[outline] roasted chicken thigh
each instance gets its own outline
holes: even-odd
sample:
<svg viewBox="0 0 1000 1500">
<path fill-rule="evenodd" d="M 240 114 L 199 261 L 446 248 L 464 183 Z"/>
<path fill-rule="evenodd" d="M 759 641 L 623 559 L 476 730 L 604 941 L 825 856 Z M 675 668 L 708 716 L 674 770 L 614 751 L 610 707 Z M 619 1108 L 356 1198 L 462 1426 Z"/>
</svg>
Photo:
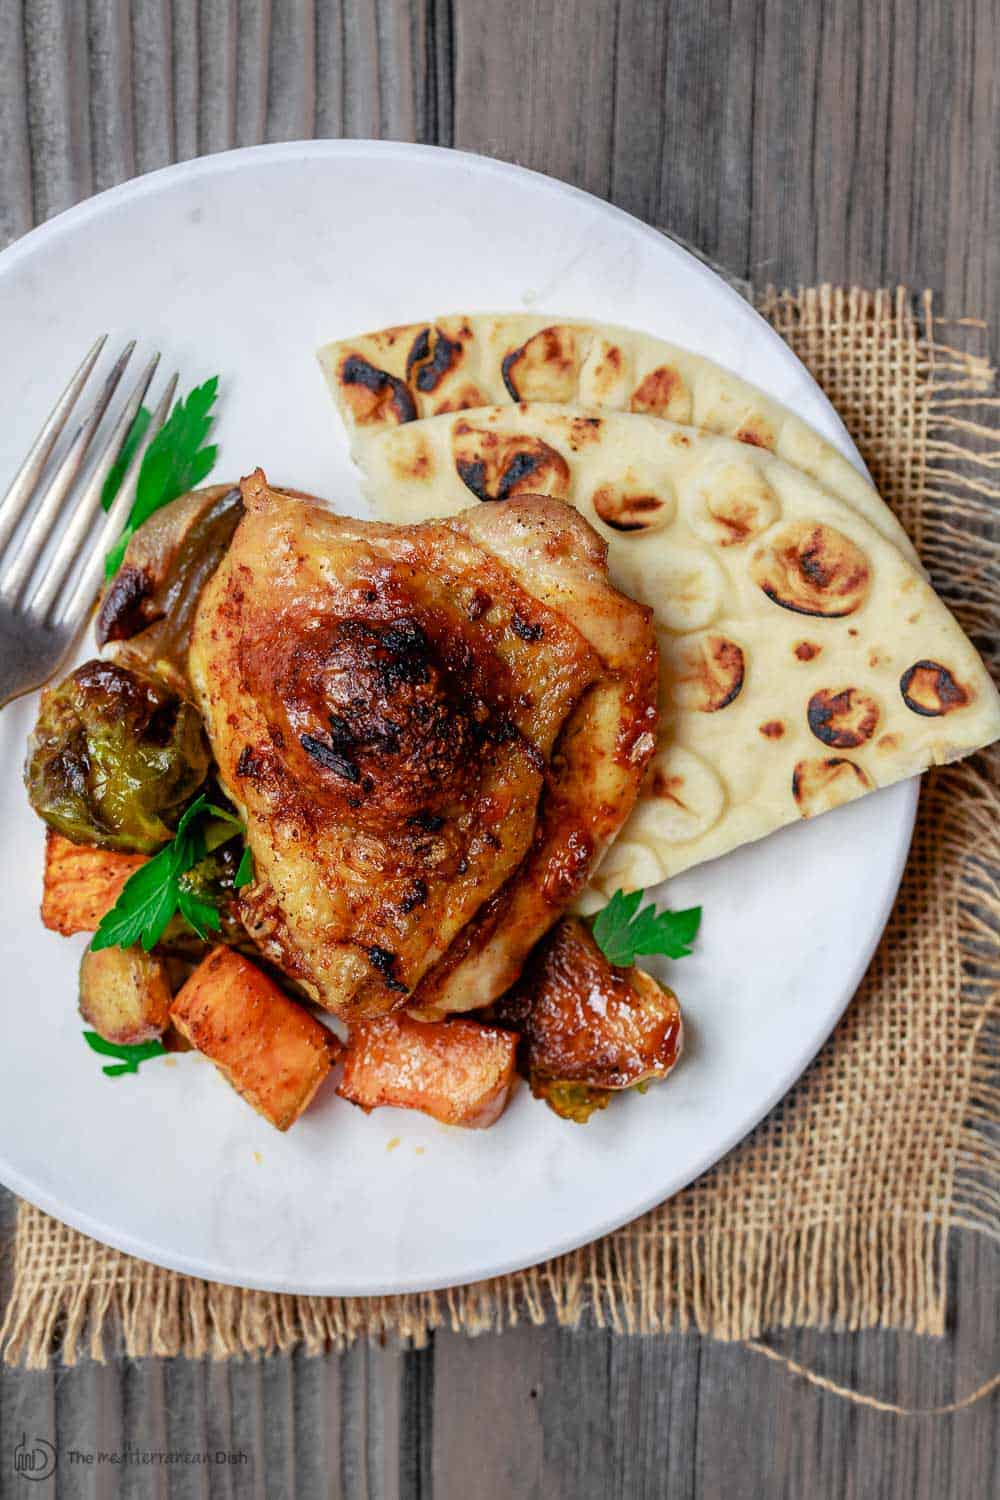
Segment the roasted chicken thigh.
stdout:
<svg viewBox="0 0 1000 1500">
<path fill-rule="evenodd" d="M 654 744 L 657 662 L 649 611 L 618 594 L 607 581 L 604 545 L 578 514 L 558 500 L 524 496 L 411 528 L 361 522 L 270 487 L 260 470 L 242 483 L 245 512 L 226 556 L 201 598 L 191 639 L 190 672 L 226 790 L 244 813 L 256 878 L 243 894 L 243 919 L 266 952 L 329 1009 L 348 1021 L 408 1006 L 428 1015 L 478 1007 L 494 999 L 516 976 L 530 948 L 574 898 L 631 808 Z"/>
</svg>

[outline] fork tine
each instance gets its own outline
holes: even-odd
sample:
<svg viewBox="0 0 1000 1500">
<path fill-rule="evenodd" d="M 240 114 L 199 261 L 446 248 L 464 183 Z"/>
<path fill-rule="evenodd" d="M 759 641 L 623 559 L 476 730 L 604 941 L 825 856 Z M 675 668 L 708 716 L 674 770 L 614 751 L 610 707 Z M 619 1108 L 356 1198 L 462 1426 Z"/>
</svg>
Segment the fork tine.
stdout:
<svg viewBox="0 0 1000 1500">
<path fill-rule="evenodd" d="M 104 334 L 97 339 L 61 394 L 0 503 L 0 556 L 5 549 L 32 495 L 50 454 L 102 351 L 108 336 Z"/>
<path fill-rule="evenodd" d="M 101 504 L 105 482 L 120 453 L 157 368 L 160 357 L 158 353 L 149 362 L 140 375 L 118 419 L 110 437 L 73 511 L 72 517 L 61 537 L 40 584 L 27 606 L 42 619 L 48 615 L 78 558 L 80 548 Z"/>
<path fill-rule="evenodd" d="M 153 414 L 143 439 L 136 452 L 116 498 L 88 554 L 84 567 L 69 597 L 57 613 L 56 622 L 59 626 L 76 628 L 82 623 L 93 602 L 103 578 L 105 555 L 121 533 L 133 506 L 143 457 L 169 415 L 179 379 L 175 372 L 171 378 Z"/>
<path fill-rule="evenodd" d="M 66 499 L 77 477 L 97 428 L 118 385 L 135 346 L 133 341 L 126 346 L 109 375 L 92 410 L 80 425 L 37 510 L 32 516 L 13 561 L 0 572 L 0 592 L 11 602 L 17 601 L 51 535 Z"/>
</svg>

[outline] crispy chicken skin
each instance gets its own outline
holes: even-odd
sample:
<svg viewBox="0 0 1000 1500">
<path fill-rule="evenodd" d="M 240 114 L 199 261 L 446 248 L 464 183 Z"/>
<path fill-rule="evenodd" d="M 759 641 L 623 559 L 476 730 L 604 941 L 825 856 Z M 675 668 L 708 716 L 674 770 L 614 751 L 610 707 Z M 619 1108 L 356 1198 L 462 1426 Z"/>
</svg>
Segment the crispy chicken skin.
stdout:
<svg viewBox="0 0 1000 1500">
<path fill-rule="evenodd" d="M 245 896 L 245 916 L 260 945 L 326 1007 L 350 1021 L 417 1002 L 439 1011 L 472 1007 L 495 998 L 536 940 L 584 883 L 597 857 L 630 810 L 654 741 L 656 658 L 648 611 L 619 596 L 607 583 L 602 545 L 584 521 L 560 502 L 532 497 L 478 508 L 447 521 L 404 527 L 356 521 L 270 488 L 259 470 L 241 485 L 246 512 L 226 557 L 201 597 L 191 642 L 190 671 L 226 790 L 245 814 L 257 880 Z"/>
</svg>

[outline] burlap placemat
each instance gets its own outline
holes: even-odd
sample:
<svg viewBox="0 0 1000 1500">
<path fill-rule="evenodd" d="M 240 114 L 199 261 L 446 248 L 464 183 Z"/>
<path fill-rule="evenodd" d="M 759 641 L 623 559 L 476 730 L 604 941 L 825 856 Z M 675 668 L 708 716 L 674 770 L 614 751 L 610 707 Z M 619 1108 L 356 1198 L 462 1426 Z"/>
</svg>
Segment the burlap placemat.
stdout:
<svg viewBox="0 0 1000 1500">
<path fill-rule="evenodd" d="M 995 761 L 982 757 L 926 777 L 912 852 L 895 911 L 875 960 L 841 1024 L 806 1076 L 752 1136 L 702 1179 L 644 1218 L 584 1249 L 512 1276 L 446 1292 L 367 1299 L 312 1298 L 235 1290 L 162 1270 L 93 1242 L 25 1204 L 18 1210 L 13 1289 L 1 1332 L 7 1361 L 42 1367 L 57 1349 L 68 1363 L 85 1354 L 226 1356 L 303 1346 L 312 1352 L 366 1335 L 397 1334 L 421 1343 L 439 1325 L 475 1333 L 527 1320 L 572 1326 L 585 1318 L 631 1333 L 690 1327 L 729 1340 L 788 1325 L 852 1329 L 880 1325 L 931 1333 L 944 1332 L 947 1237 L 955 1228 L 1000 1234 L 1000 1149 L 990 1129 L 1000 1106 L 998 998 L 1000 991 L 1000 810 Z M 764 295 L 761 309 L 808 366 L 837 406 L 885 495 L 914 537 L 938 587 L 984 650 L 991 650 L 1000 566 L 991 510 L 1000 498 L 1000 435 L 988 424 L 997 407 L 982 326 L 966 320 L 943 325 L 933 319 L 930 297 L 824 289 Z"/>
</svg>

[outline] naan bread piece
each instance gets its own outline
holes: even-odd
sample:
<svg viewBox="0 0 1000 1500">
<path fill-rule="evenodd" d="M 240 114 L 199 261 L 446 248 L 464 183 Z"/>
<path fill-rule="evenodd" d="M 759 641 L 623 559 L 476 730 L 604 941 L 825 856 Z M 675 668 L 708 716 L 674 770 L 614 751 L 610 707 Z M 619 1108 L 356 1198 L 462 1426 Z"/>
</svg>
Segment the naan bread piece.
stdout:
<svg viewBox="0 0 1000 1500">
<path fill-rule="evenodd" d="M 435 982 L 430 1004 L 450 1007 L 449 982 L 461 988 L 459 1009 L 483 1005 L 499 992 L 483 984 L 482 946 L 491 944 L 490 971 L 504 979 L 586 883 L 592 866 L 629 813 L 655 742 L 656 650 L 650 611 L 618 595 L 607 583 L 605 547 L 577 513 L 550 498 L 535 498 L 409 529 L 361 522 L 271 488 L 259 470 L 241 485 L 245 512 L 225 559 L 200 598 L 190 651 L 190 672 L 226 789 L 245 816 L 256 881 L 243 895 L 243 916 L 262 949 L 328 1008 L 348 1021 L 407 1006 L 442 959 L 448 963 L 448 981 Z"/>
<path fill-rule="evenodd" d="M 540 315 L 475 315 L 388 328 L 324 346 L 317 355 L 335 401 L 351 436 L 354 455 L 363 462 L 366 443 L 380 433 L 419 418 L 495 404 L 543 402 L 639 413 L 686 424 L 773 452 L 838 494 L 919 568 L 912 542 L 876 490 L 832 444 L 774 399 L 710 359 L 637 330 L 583 321 L 555 321 Z"/>
<path fill-rule="evenodd" d="M 977 652 L 922 576 L 851 506 L 778 458 L 728 439 L 641 415 L 575 412 L 534 403 L 421 420 L 385 433 L 363 454 L 367 494 L 379 517 L 405 523 L 462 509 L 473 492 L 491 512 L 525 483 L 571 501 L 608 541 L 611 576 L 619 588 L 654 608 L 661 657 L 661 720 L 657 748 L 637 808 L 594 877 L 598 892 L 645 887 L 781 827 L 980 748 L 1000 735 L 1000 699 Z"/>
</svg>

